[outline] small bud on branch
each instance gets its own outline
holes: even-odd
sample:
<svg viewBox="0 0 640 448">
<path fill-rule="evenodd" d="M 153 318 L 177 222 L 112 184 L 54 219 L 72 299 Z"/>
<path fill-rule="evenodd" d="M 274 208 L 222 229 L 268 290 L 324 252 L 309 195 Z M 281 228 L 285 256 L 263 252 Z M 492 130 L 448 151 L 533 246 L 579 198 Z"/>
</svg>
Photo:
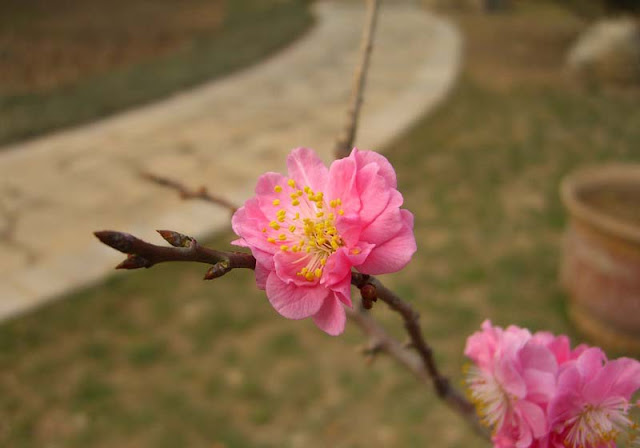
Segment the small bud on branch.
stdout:
<svg viewBox="0 0 640 448">
<path fill-rule="evenodd" d="M 210 280 L 221 277 L 230 271 L 231 269 L 228 262 L 223 261 L 217 263 L 208 270 L 204 277 L 204 280 Z"/>
<path fill-rule="evenodd" d="M 183 234 L 174 231 L 166 230 L 157 230 L 158 233 L 170 244 L 175 247 L 189 247 L 195 240 L 192 238 Z"/>
</svg>

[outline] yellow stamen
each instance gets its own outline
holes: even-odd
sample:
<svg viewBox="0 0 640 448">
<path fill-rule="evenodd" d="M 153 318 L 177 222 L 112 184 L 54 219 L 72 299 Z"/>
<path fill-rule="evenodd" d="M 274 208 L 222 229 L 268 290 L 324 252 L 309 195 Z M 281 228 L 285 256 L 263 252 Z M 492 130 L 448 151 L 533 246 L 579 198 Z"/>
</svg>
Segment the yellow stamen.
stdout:
<svg viewBox="0 0 640 448">
<path fill-rule="evenodd" d="M 290 187 L 295 188 L 295 181 L 293 179 L 289 179 L 287 182 L 287 183 Z"/>
<path fill-rule="evenodd" d="M 281 244 L 280 249 L 285 252 L 288 251 L 289 247 L 286 245 L 282 245 Z"/>
<path fill-rule="evenodd" d="M 285 234 L 281 234 L 278 236 L 279 240 L 284 240 L 286 239 L 286 235 Z"/>
<path fill-rule="evenodd" d="M 278 199 L 274 199 L 272 203 L 275 207 L 276 206 L 280 204 L 280 200 Z"/>
<path fill-rule="evenodd" d="M 280 185 L 276 185 L 274 188 L 274 192 L 278 193 L 282 192 L 282 187 Z"/>
</svg>

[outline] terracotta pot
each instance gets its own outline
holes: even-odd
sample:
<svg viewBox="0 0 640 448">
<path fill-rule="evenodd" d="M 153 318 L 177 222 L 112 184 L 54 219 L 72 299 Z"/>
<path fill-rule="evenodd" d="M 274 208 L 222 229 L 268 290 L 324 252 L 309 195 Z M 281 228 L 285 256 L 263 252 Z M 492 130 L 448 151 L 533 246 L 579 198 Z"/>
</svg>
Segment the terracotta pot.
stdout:
<svg viewBox="0 0 640 448">
<path fill-rule="evenodd" d="M 576 327 L 597 345 L 614 352 L 632 355 L 640 355 L 640 165 L 613 165 L 580 170 L 566 177 L 561 184 L 561 197 L 570 217 L 565 235 L 561 268 L 561 280 L 569 295 L 569 315 Z"/>
</svg>

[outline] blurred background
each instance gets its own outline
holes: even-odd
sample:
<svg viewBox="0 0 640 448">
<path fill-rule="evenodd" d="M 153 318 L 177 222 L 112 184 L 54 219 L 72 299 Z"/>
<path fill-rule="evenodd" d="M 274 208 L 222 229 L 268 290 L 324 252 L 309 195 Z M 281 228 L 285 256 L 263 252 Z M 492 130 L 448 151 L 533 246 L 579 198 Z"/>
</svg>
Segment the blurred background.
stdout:
<svg viewBox="0 0 640 448">
<path fill-rule="evenodd" d="M 202 282 L 203 266 L 174 264 L 112 275 L 90 287 L 60 295 L 56 301 L 0 323 L 0 447 L 410 447 L 419 446 L 466 447 L 483 445 L 461 420 L 384 355 L 369 365 L 357 350 L 367 341 L 354 325 L 340 338 L 328 337 L 309 322 L 280 319 L 255 287 L 252 272 L 234 272 L 214 282 Z M 406 207 L 415 214 L 418 252 L 407 269 L 381 279 L 421 312 L 423 329 L 444 371 L 460 384 L 464 341 L 488 317 L 495 323 L 570 334 L 575 344 L 583 339 L 568 320 L 566 298 L 558 279 L 563 232 L 568 218 L 557 191 L 562 177 L 579 167 L 603 162 L 640 162 L 640 45 L 637 0 L 428 0 L 408 2 L 383 1 L 382 9 L 404 3 L 449 20 L 463 35 L 462 67 L 446 100 L 381 149 L 395 166 Z M 82 125 L 167 97 L 202 82 L 233 76 L 264 61 L 308 35 L 317 23 L 313 13 L 316 2 L 301 0 L 1 0 L 0 5 L 0 144 L 16 146 L 34 137 Z M 11 237 L 11 207 L 3 203 L 0 258 L 18 249 Z M 378 303 L 372 312 L 402 339 L 402 328 L 397 318 Z M 227 249 L 233 236 L 229 229 L 210 236 L 206 245 Z M 332 80 L 349 88 L 351 78 Z M 143 222 L 152 231 L 158 224 Z"/>
</svg>

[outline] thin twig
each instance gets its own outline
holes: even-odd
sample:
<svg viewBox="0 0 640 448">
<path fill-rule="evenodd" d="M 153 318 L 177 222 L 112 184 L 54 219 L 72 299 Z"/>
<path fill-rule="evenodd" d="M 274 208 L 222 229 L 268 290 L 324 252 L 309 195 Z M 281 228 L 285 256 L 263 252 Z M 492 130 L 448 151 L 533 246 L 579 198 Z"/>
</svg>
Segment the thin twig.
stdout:
<svg viewBox="0 0 640 448">
<path fill-rule="evenodd" d="M 348 314 L 373 341 L 372 343 L 409 369 L 419 380 L 431 383 L 437 394 L 444 402 L 468 421 L 476 432 L 488 438 L 486 430 L 482 427 L 477 419 L 474 406 L 467 399 L 451 386 L 450 381 L 440 371 L 435 361 L 432 348 L 426 342 L 419 323 L 419 313 L 413 309 L 410 304 L 404 301 L 380 282 L 377 278 L 364 274 L 353 272 L 351 284 L 359 288 L 361 292 L 366 291 L 363 295 L 366 299 L 375 301 L 376 298 L 384 302 L 394 311 L 400 314 L 403 319 L 410 341 L 409 347 L 389 336 L 383 328 L 363 310 L 359 312 L 350 310 Z M 375 292 L 371 291 L 373 287 Z"/>
<path fill-rule="evenodd" d="M 199 199 L 227 208 L 232 215 L 238 208 L 231 202 L 226 199 L 210 194 L 204 185 L 197 189 L 189 189 L 180 182 L 167 178 L 148 172 L 141 172 L 140 174 L 144 179 L 156 184 L 157 185 L 169 188 L 179 193 L 180 197 L 183 199 Z"/>
<path fill-rule="evenodd" d="M 422 383 L 427 386 L 434 386 L 433 378 L 427 370 L 421 356 L 393 337 L 366 311 L 346 308 L 348 318 L 357 325 L 370 340 L 369 347 L 375 347 L 376 351 L 385 353 L 408 370 Z M 479 421 L 472 405 L 453 388 L 448 387 L 445 395 L 438 395 L 451 409 L 465 419 L 474 431 L 483 438 L 490 439 L 486 429 Z"/>
<path fill-rule="evenodd" d="M 336 143 L 334 154 L 337 159 L 347 157 L 353 145 L 356 135 L 360 111 L 363 100 L 364 89 L 369 65 L 378 13 L 380 0 L 367 0 L 367 15 L 361 42 L 360 55 L 360 59 L 355 71 L 354 76 L 352 90 L 346 120 L 346 124 Z"/>
<path fill-rule="evenodd" d="M 230 252 L 213 250 L 199 245 L 194 238 L 172 231 L 159 230 L 160 235 L 174 247 L 160 246 L 145 242 L 127 233 L 107 230 L 93 233 L 103 243 L 129 256 L 115 268 L 118 269 L 130 269 L 149 268 L 159 263 L 173 261 L 187 261 L 204 263 L 214 265 L 205 275 L 205 279 L 211 279 L 219 277 L 236 268 L 255 269 L 255 258 L 250 254 L 238 252 Z"/>
</svg>

